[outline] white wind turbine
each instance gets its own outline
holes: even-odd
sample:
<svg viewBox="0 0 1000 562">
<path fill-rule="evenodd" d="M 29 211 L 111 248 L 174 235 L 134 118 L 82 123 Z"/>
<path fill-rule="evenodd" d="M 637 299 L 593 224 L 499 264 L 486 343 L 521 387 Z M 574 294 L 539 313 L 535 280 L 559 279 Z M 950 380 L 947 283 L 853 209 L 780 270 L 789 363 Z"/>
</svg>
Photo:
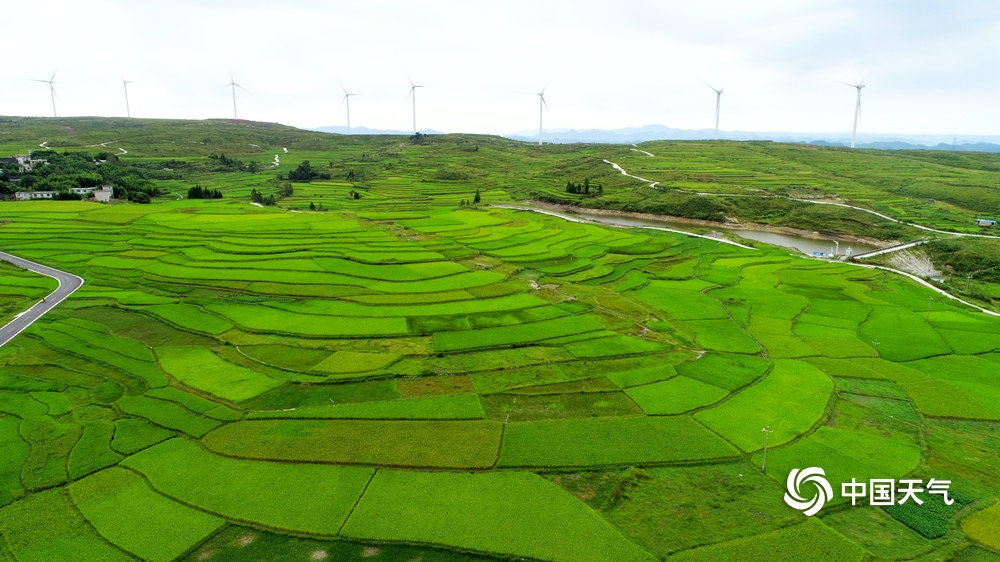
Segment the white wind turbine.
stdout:
<svg viewBox="0 0 1000 562">
<path fill-rule="evenodd" d="M 719 136 L 719 121 L 721 100 L 721 96 L 725 91 L 722 89 L 717 89 L 706 82 L 702 81 L 703 83 L 711 89 L 716 92 L 715 124 L 715 139 L 718 140 Z"/>
<path fill-rule="evenodd" d="M 124 79 L 124 78 L 120 76 L 123 84 L 127 113 L 127 117 L 131 119 L 130 111 L 128 95 L 127 88 L 127 84 L 134 82 L 132 81 L 128 81 Z"/>
<path fill-rule="evenodd" d="M 53 73 L 49 80 L 33 79 L 29 80 L 48 84 L 50 89 L 50 93 L 53 112 L 53 116 L 57 117 L 56 107 L 55 100 L 55 92 L 53 84 L 55 75 L 57 70 L 53 72 Z"/>
<path fill-rule="evenodd" d="M 423 85 L 415 85 L 408 75 L 408 81 L 410 82 L 411 86 L 408 96 L 408 98 L 412 97 L 413 109 L 413 130 L 415 134 L 417 133 L 416 118 L 415 92 L 417 88 L 427 87 Z"/>
<path fill-rule="evenodd" d="M 545 101 L 544 94 L 547 84 L 541 91 L 535 94 L 539 96 L 539 146 L 543 145 L 542 144 L 543 123 L 542 119 L 543 115 L 543 107 L 547 110 L 547 104 Z"/>
<path fill-rule="evenodd" d="M 358 95 L 354 93 L 348 93 L 345 87 L 341 84 L 342 89 L 344 93 L 344 96 L 342 100 L 342 104 L 346 104 L 347 122 L 347 127 L 349 133 L 351 128 L 350 119 L 350 112 L 349 97 Z"/>
<path fill-rule="evenodd" d="M 231 87 L 232 91 L 233 106 L 234 112 L 234 119 L 237 119 L 237 110 L 235 89 L 238 87 L 245 91 L 245 89 L 234 81 L 232 73 L 231 74 L 231 81 L 227 86 Z"/>
<path fill-rule="evenodd" d="M 865 86 L 865 85 L 863 80 L 856 84 L 846 83 L 848 82 L 836 81 L 839 83 L 855 88 L 857 92 L 855 112 L 850 148 L 855 148 L 855 141 L 857 128 L 860 115 L 861 97 L 861 91 Z"/>
</svg>

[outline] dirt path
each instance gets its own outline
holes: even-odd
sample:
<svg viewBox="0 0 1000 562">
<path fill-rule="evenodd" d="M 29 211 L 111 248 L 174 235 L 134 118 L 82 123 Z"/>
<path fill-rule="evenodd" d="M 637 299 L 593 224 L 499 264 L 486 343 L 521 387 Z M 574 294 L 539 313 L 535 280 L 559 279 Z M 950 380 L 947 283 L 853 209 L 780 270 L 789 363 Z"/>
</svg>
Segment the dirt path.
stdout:
<svg viewBox="0 0 1000 562">
<path fill-rule="evenodd" d="M 777 195 L 762 195 L 723 193 L 687 192 L 698 195 L 733 196 L 742 197 L 755 196 L 765 198 L 782 198 L 805 203 L 837 206 L 865 212 L 895 223 L 901 224 L 930 232 L 952 236 L 1000 239 L 1000 236 L 946 231 L 932 228 L 917 224 L 899 220 L 866 208 L 846 204 L 824 201 L 794 198 Z M 619 165 L 606 159 L 602 160 L 609 164 L 626 176 L 650 183 L 650 187 L 655 187 L 660 183 L 630 174 Z"/>
</svg>

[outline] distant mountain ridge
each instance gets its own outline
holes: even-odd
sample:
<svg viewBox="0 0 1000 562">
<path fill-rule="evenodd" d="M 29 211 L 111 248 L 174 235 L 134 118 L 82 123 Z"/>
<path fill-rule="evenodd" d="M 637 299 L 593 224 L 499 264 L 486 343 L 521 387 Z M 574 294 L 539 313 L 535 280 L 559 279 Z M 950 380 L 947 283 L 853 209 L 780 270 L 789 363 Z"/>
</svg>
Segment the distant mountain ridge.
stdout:
<svg viewBox="0 0 1000 562">
<path fill-rule="evenodd" d="M 659 140 L 709 140 L 715 137 L 715 129 L 681 129 L 656 124 L 615 129 L 560 129 L 544 130 L 543 142 L 560 144 L 577 143 L 628 144 Z M 857 148 L 868 148 L 886 150 L 949 150 L 1000 153 L 1000 136 L 984 135 L 970 135 L 959 137 L 945 135 L 893 134 L 859 133 L 856 144 Z M 846 132 L 828 133 L 807 133 L 720 131 L 719 138 L 723 140 L 748 141 L 768 141 L 825 146 L 849 146 L 850 134 Z M 374 135 L 412 135 L 411 131 L 374 129 L 363 127 L 324 126 L 308 129 L 314 131 L 337 134 Z M 502 136 L 515 140 L 537 143 L 538 136 L 536 131 L 520 131 Z M 422 134 L 443 134 L 438 131 L 427 129 Z"/>
</svg>

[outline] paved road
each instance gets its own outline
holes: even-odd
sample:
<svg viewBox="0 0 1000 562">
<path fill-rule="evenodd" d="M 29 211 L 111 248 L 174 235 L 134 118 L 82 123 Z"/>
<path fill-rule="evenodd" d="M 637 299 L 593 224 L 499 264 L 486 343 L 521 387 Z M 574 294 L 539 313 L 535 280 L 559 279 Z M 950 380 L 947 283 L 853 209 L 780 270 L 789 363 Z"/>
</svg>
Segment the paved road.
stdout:
<svg viewBox="0 0 1000 562">
<path fill-rule="evenodd" d="M 0 346 L 4 345 L 83 285 L 84 280 L 77 276 L 26 260 L 0 251 L 0 260 L 6 261 L 23 268 L 55 279 L 59 282 L 59 286 L 54 292 L 44 298 L 44 302 L 38 302 L 28 310 L 0 329 Z"/>
</svg>

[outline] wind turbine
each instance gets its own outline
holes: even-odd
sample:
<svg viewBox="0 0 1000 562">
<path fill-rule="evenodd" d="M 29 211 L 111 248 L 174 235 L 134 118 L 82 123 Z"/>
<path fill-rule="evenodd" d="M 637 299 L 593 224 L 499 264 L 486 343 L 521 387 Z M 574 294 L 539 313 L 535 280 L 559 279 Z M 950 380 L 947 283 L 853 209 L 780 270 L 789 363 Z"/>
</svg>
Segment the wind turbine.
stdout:
<svg viewBox="0 0 1000 562">
<path fill-rule="evenodd" d="M 547 109 L 547 104 L 544 98 L 544 92 L 547 87 L 547 83 L 546 85 L 541 91 L 535 94 L 539 96 L 539 145 L 540 147 L 542 144 L 543 122 L 542 124 L 543 108 Z"/>
<path fill-rule="evenodd" d="M 865 86 L 863 79 L 860 83 L 854 84 L 838 81 L 837 82 L 854 88 L 857 90 L 856 105 L 850 148 L 855 148 L 855 142 L 857 127 L 860 115 L 861 97 L 861 91 Z"/>
<path fill-rule="evenodd" d="M 231 82 L 226 86 L 230 86 L 232 90 L 232 94 L 234 114 L 234 119 L 238 119 L 237 114 L 236 97 L 235 90 L 237 86 L 245 91 L 245 89 L 234 81 L 232 73 L 231 74 Z"/>
<path fill-rule="evenodd" d="M 347 120 L 347 125 L 348 131 L 349 133 L 351 128 L 350 121 L 350 114 L 349 97 L 357 95 L 353 93 L 348 93 L 341 83 L 342 90 L 344 91 L 344 96 L 341 104 L 346 104 Z"/>
<path fill-rule="evenodd" d="M 413 109 L 413 129 L 415 134 L 417 133 L 416 118 L 415 93 L 416 88 L 427 87 L 423 85 L 418 85 L 414 84 L 412 80 L 408 76 L 408 81 L 410 82 L 411 86 L 409 93 L 407 97 L 412 97 Z"/>
<path fill-rule="evenodd" d="M 717 89 L 706 82 L 702 81 L 703 83 L 711 89 L 716 92 L 715 124 L 715 139 L 718 140 L 719 136 L 719 121 L 721 100 L 721 96 L 725 90 L 721 89 Z"/>
<path fill-rule="evenodd" d="M 57 117 L 55 101 L 55 92 L 53 84 L 55 75 L 57 70 L 53 72 L 53 73 L 49 80 L 33 79 L 29 80 L 48 84 L 50 88 L 50 92 L 53 112 L 53 116 Z"/>
<path fill-rule="evenodd" d="M 127 117 L 130 118 L 130 112 L 128 96 L 127 89 L 127 84 L 134 82 L 132 81 L 128 81 L 124 79 L 124 78 L 120 76 L 122 81 L 124 90 L 126 106 L 127 113 Z"/>
</svg>

